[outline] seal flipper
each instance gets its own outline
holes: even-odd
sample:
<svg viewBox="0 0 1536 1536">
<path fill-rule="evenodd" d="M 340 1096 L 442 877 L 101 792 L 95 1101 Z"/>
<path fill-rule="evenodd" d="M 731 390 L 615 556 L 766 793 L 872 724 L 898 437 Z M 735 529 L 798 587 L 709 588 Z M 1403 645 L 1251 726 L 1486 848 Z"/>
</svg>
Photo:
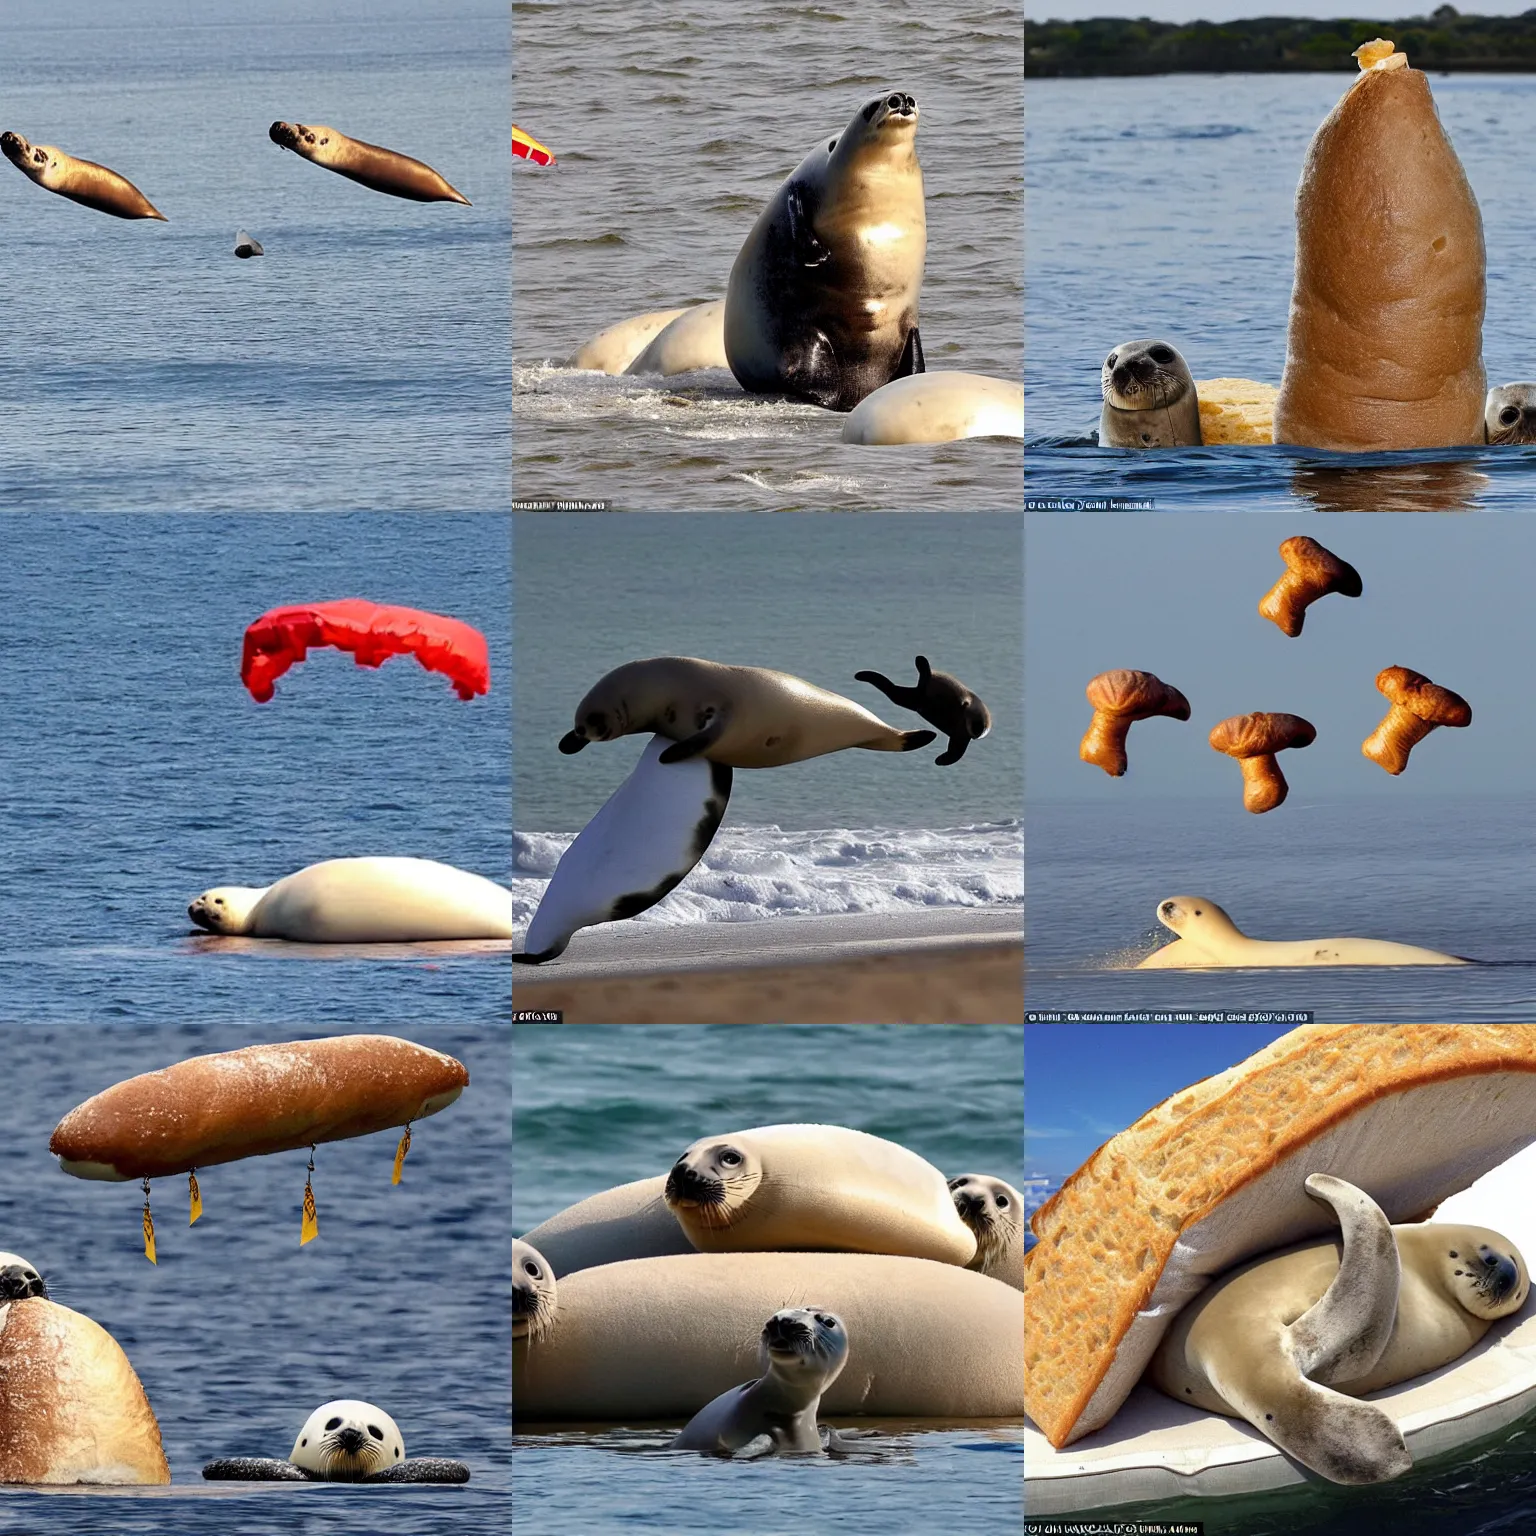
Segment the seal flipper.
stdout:
<svg viewBox="0 0 1536 1536">
<path fill-rule="evenodd" d="M 947 749 L 934 760 L 937 765 L 946 766 L 957 762 L 963 757 L 971 739 L 969 736 L 960 736 L 950 735 Z"/>
<path fill-rule="evenodd" d="M 854 673 L 854 680 L 867 683 L 877 688 L 892 702 L 901 707 L 916 711 L 919 698 L 919 690 L 898 685 L 884 675 L 874 671 L 866 670 Z"/>
<path fill-rule="evenodd" d="M 573 755 L 583 750 L 588 743 L 587 738 L 573 730 L 562 737 L 558 745 L 561 753 L 565 755 Z"/>
<path fill-rule="evenodd" d="M 207 1480 L 269 1481 L 313 1481 L 310 1475 L 288 1461 L 270 1458 L 237 1457 L 217 1459 L 204 1465 L 202 1475 Z"/>
<path fill-rule="evenodd" d="M 842 369 L 831 340 L 818 328 L 812 327 L 798 334 L 795 342 L 782 344 L 780 371 L 787 392 L 829 410 L 851 410 L 854 402 L 842 405 Z"/>
<path fill-rule="evenodd" d="M 744 1445 L 729 1453 L 731 1460 L 749 1460 L 773 1455 L 775 1450 L 773 1438 L 765 1433 L 755 1437 Z"/>
<path fill-rule="evenodd" d="M 815 236 L 810 217 L 805 208 L 805 186 L 798 182 L 791 182 L 786 189 L 786 208 L 791 246 L 795 260 L 804 267 L 818 267 L 830 259 L 831 251 Z"/>
<path fill-rule="evenodd" d="M 897 750 L 907 752 L 919 749 L 937 739 L 937 733 L 931 730 L 919 730 L 902 733 L 902 740 Z"/>
<path fill-rule="evenodd" d="M 918 328 L 914 326 L 908 334 L 898 365 L 892 376 L 893 379 L 925 373 L 925 361 Z"/>
<path fill-rule="evenodd" d="M 711 717 L 706 725 L 691 736 L 676 742 L 660 754 L 659 762 L 664 765 L 679 763 L 700 755 L 720 739 L 729 723 L 730 712 L 727 707 L 715 706 Z"/>
<path fill-rule="evenodd" d="M 361 1480 L 366 1484 L 392 1483 L 464 1484 L 470 1481 L 470 1469 L 464 1462 L 446 1458 L 410 1458 L 367 1476 Z"/>
</svg>

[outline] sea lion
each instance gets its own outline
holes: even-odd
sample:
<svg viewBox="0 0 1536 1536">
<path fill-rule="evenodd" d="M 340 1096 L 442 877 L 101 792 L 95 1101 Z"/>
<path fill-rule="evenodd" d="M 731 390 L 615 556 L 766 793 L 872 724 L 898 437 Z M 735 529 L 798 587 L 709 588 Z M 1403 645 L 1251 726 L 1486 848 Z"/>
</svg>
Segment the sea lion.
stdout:
<svg viewBox="0 0 1536 1536">
<path fill-rule="evenodd" d="M 577 1202 L 526 1233 L 525 1241 L 535 1249 L 556 1277 L 578 1270 L 631 1259 L 694 1253 L 695 1249 L 665 1201 L 666 1176 L 658 1176 L 624 1184 Z"/>
<path fill-rule="evenodd" d="M 83 205 L 125 219 L 167 220 L 133 184 L 119 174 L 97 163 L 73 157 L 52 145 L 31 145 L 22 135 L 8 131 L 0 134 L 0 152 L 37 185 Z"/>
<path fill-rule="evenodd" d="M 947 442 L 978 437 L 1023 438 L 1023 385 L 1015 381 L 957 371 L 932 371 L 892 380 L 865 397 L 850 413 L 841 430 L 842 442 L 863 445 L 899 445 Z"/>
<path fill-rule="evenodd" d="M 757 1250 L 827 1250 L 906 1255 L 964 1266 L 974 1259 L 977 1241 L 958 1215 L 943 1175 L 923 1158 L 896 1143 L 841 1126 L 788 1123 L 702 1138 L 687 1148 L 672 1167 L 664 1189 L 665 1201 L 695 1249 L 706 1252 Z"/>
<path fill-rule="evenodd" d="M 1168 1396 L 1227 1416 L 1244 1418 L 1293 1458 L 1335 1483 L 1362 1484 L 1386 1481 L 1407 1471 L 1413 1462 L 1396 1424 L 1379 1406 L 1357 1400 L 1363 1395 L 1433 1371 L 1465 1354 L 1497 1319 L 1516 1312 L 1526 1299 L 1528 1279 L 1524 1261 L 1509 1241 L 1486 1229 L 1439 1223 L 1391 1226 L 1374 1200 L 1341 1178 L 1312 1173 L 1304 1182 L 1309 1194 L 1332 1207 L 1341 1225 L 1341 1240 L 1306 1244 L 1253 1260 L 1227 1275 L 1182 1311 L 1151 1360 L 1149 1379 Z"/>
<path fill-rule="evenodd" d="M 512 1242 L 513 1285 L 512 1290 L 512 1336 L 514 1340 L 524 1339 L 538 1341 L 552 1324 L 558 1306 L 558 1289 L 554 1270 L 541 1252 L 526 1240 L 514 1238 Z"/>
<path fill-rule="evenodd" d="M 398 943 L 444 940 L 513 938 L 511 892 L 482 877 L 430 860 L 400 857 L 330 859 L 298 871 L 265 888 L 221 887 L 206 891 L 192 901 L 187 910 L 192 921 L 209 932 L 314 943 Z"/>
<path fill-rule="evenodd" d="M 889 380 L 925 371 L 917 312 L 927 244 L 922 176 L 914 148 L 919 112 L 912 96 L 896 91 L 863 105 L 841 133 L 818 144 L 779 188 L 749 233 L 732 266 L 725 303 L 724 332 L 726 358 L 735 377 L 750 392 L 789 395 L 832 410 L 847 411 Z"/>
<path fill-rule="evenodd" d="M 1137 968 L 1194 968 L 1239 967 L 1455 965 L 1473 963 L 1466 959 L 1415 946 L 1363 938 L 1335 938 L 1289 941 L 1264 941 L 1247 938 L 1222 908 L 1206 898 L 1182 896 L 1162 901 L 1155 910 L 1159 922 L 1181 937 L 1143 959 Z"/>
<path fill-rule="evenodd" d="M 933 731 L 898 731 L 852 701 L 787 674 L 762 668 L 730 665 L 690 657 L 661 657 L 627 663 L 609 672 L 584 696 L 575 713 L 574 727 L 559 743 L 560 752 L 572 756 L 592 741 L 609 741 L 639 731 L 654 732 L 674 742 L 657 759 L 662 765 L 681 762 L 698 755 L 733 768 L 771 768 L 850 748 L 897 752 L 913 751 L 935 739 Z"/>
<path fill-rule="evenodd" d="M 913 688 L 900 687 L 878 672 L 862 671 L 855 674 L 855 680 L 869 683 L 884 693 L 893 703 L 913 711 L 949 738 L 948 748 L 934 760 L 938 765 L 949 765 L 960 760 L 971 740 L 981 739 L 990 732 L 992 723 L 989 709 L 962 683 L 950 674 L 933 672 L 926 657 L 919 655 L 914 659 L 919 679 Z"/>
<path fill-rule="evenodd" d="M 237 232 L 234 250 L 236 257 L 242 259 L 264 256 L 264 249 L 260 243 L 256 241 L 243 229 Z"/>
<path fill-rule="evenodd" d="M 1536 443 L 1536 383 L 1510 383 L 1489 389 L 1484 409 L 1484 434 L 1487 443 L 1502 445 Z"/>
<path fill-rule="evenodd" d="M 0 1252 L 0 1302 L 21 1300 L 33 1297 L 48 1299 L 49 1293 L 45 1282 L 36 1267 L 20 1256 L 10 1252 Z"/>
<path fill-rule="evenodd" d="M 1197 393 L 1192 375 L 1181 353 L 1164 341 L 1143 339 L 1123 342 L 1109 353 L 1101 369 L 1102 408 L 1099 432 L 1099 446 L 1133 448 L 1199 446 L 1203 442 Z"/>
<path fill-rule="evenodd" d="M 310 1415 L 300 1430 L 288 1459 L 235 1457 L 215 1460 L 203 1466 L 203 1477 L 208 1480 L 340 1482 L 359 1483 L 464 1483 L 470 1480 L 470 1470 L 463 1462 L 442 1458 L 405 1458 L 402 1436 L 394 1419 L 374 1405 L 357 1400 L 336 1400 L 321 1405 Z"/>
<path fill-rule="evenodd" d="M 271 141 L 315 164 L 382 193 L 418 202 L 447 201 L 467 205 L 471 202 L 428 165 L 403 154 L 352 138 L 329 126 L 276 121 L 269 127 Z"/>
<path fill-rule="evenodd" d="M 630 375 L 657 374 L 668 376 L 699 369 L 728 367 L 724 346 L 724 299 L 695 306 L 680 313 L 660 330 L 623 372 Z"/>
<path fill-rule="evenodd" d="M 762 1328 L 760 1360 L 763 1376 L 719 1395 L 693 1416 L 668 1449 L 707 1452 L 744 1460 L 774 1454 L 819 1454 L 823 1448 L 816 1420 L 822 1395 L 843 1370 L 848 1358 L 848 1332 L 837 1314 L 814 1307 L 788 1307 L 775 1312 Z"/>
<path fill-rule="evenodd" d="M 1023 1290 L 1023 1201 L 1020 1192 L 1003 1180 L 980 1174 L 964 1174 L 948 1180 L 948 1185 L 958 1214 L 976 1241 L 976 1254 L 966 1267 L 999 1280 L 1018 1289 Z"/>
<path fill-rule="evenodd" d="M 658 903 L 685 878 L 705 854 L 721 824 L 731 795 L 733 769 L 698 756 L 668 765 L 665 754 L 673 749 L 668 737 L 656 736 L 648 743 L 636 767 L 561 856 L 525 934 L 524 951 L 513 959 L 535 965 L 559 956 L 579 928 L 630 918 Z"/>
<path fill-rule="evenodd" d="M 631 364 L 645 349 L 649 342 L 675 320 L 689 312 L 688 307 L 639 314 L 605 328 L 585 342 L 564 365 L 571 368 L 617 375 L 625 373 Z"/>
</svg>

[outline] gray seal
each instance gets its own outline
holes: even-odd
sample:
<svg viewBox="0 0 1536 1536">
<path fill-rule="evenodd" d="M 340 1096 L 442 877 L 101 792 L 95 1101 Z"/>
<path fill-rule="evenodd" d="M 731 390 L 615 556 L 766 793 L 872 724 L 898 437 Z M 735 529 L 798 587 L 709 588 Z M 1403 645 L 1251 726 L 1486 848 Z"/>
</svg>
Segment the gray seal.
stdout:
<svg viewBox="0 0 1536 1536">
<path fill-rule="evenodd" d="M 914 712 L 949 738 L 947 749 L 934 760 L 939 765 L 949 765 L 959 761 L 971 741 L 980 739 L 990 732 L 992 721 L 988 708 L 969 688 L 952 675 L 933 671 L 927 658 L 920 655 L 914 659 L 919 679 L 914 687 L 901 687 L 878 672 L 863 670 L 855 674 L 855 680 L 868 683 L 882 691 L 891 702 Z"/>
<path fill-rule="evenodd" d="M 1195 383 L 1182 354 L 1161 340 L 1133 340 L 1120 343 L 1107 357 L 1100 372 L 1103 403 L 1099 432 L 1100 446 L 1138 448 L 1200 446 L 1203 442 Z"/>
<path fill-rule="evenodd" d="M 1490 389 L 1486 399 L 1484 415 L 1485 438 L 1488 443 L 1498 445 L 1516 445 L 1536 443 L 1536 383 L 1515 382 Z"/>
</svg>

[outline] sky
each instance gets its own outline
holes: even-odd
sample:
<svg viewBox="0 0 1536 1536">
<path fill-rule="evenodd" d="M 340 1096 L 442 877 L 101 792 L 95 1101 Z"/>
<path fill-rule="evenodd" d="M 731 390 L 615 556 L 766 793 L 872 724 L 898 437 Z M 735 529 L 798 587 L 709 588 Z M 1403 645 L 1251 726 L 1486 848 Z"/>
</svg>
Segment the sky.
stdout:
<svg viewBox="0 0 1536 1536">
<path fill-rule="evenodd" d="M 1320 796 L 1376 796 L 1399 785 L 1416 795 L 1526 793 L 1536 761 L 1536 703 L 1531 698 L 1529 667 L 1536 650 L 1536 610 L 1530 585 L 1536 566 L 1536 518 L 1522 516 L 1219 514 L 1035 514 L 1026 514 L 1025 595 L 1026 791 L 1030 800 L 1233 796 L 1238 792 L 1237 767 L 1208 746 L 1207 733 L 1222 718 L 1257 711 L 1297 713 L 1317 727 L 1317 742 L 1280 760 L 1293 782 Z M 1188 723 L 1159 718 L 1133 724 L 1128 740 L 1129 772 L 1118 780 L 1078 760 L 1078 744 L 1092 717 L 1083 690 L 1095 674 L 1117 668 L 1149 670 L 1187 695 L 1193 714 Z M 1419 672 L 1468 699 L 1474 718 L 1467 729 L 1439 728 L 1416 747 L 1407 772 L 1393 784 L 1359 749 L 1388 708 L 1374 681 L 1378 671 L 1396 664 Z M 1365 588 L 1359 600 L 1330 595 L 1308 608 L 1302 635 L 1291 639 L 1256 613 L 1258 601 L 1285 569 L 1276 546 L 1303 531 L 1358 568 Z"/>
<path fill-rule="evenodd" d="M 1344 18 L 1397 20 L 1417 15 L 1427 15 L 1437 7 L 1422 0 L 1416 5 L 1408 0 L 1278 0 L 1257 4 L 1240 0 L 1134 0 L 1130 3 L 1117 3 L 1113 0 L 1025 0 L 1026 23 L 1049 20 L 1076 20 L 1105 16 L 1147 18 L 1163 22 L 1227 21 L 1267 16 L 1322 19 Z M 1531 0 L 1481 0 L 1457 8 L 1469 15 L 1518 15 L 1530 8 Z"/>
</svg>

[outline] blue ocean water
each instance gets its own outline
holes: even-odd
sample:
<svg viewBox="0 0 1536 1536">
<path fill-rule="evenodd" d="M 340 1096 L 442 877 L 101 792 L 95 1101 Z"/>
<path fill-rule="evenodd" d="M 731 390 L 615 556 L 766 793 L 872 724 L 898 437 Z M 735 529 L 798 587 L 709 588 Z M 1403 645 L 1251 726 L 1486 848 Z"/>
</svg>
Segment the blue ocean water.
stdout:
<svg viewBox="0 0 1536 1536">
<path fill-rule="evenodd" d="M 0 162 L 7 308 L 0 339 L 0 507 L 223 510 L 391 508 L 434 510 L 503 509 L 510 499 L 508 315 L 510 311 L 509 12 L 493 0 L 453 0 L 424 9 L 405 0 L 346 0 L 321 8 L 286 0 L 253 8 L 226 0 L 175 6 L 132 0 L 105 7 L 69 0 L 42 8 L 4 0 L 0 80 L 6 128 L 112 167 L 137 185 L 170 222 L 122 221 L 49 194 Z M 304 162 L 266 137 L 277 118 L 327 124 L 431 163 L 474 204 L 419 204 L 383 195 Z M 239 261 L 232 252 L 239 227 L 265 246 L 265 257 Z"/>
<path fill-rule="evenodd" d="M 1151 500 L 1161 510 L 1527 510 L 1536 449 L 1520 448 L 1367 456 L 1328 455 L 1293 449 L 1195 449 L 1137 453 L 1092 446 L 1100 408 L 1099 366 L 1117 342 L 1158 335 L 1181 349 L 1196 379 L 1241 375 L 1278 384 L 1283 363 L 1294 250 L 1293 196 L 1309 139 L 1348 84 L 1348 74 L 1322 74 L 1031 81 L 1026 138 L 1030 231 L 1026 260 L 1026 495 L 1031 498 Z M 1468 75 L 1431 78 L 1439 113 L 1481 204 L 1487 248 L 1488 303 L 1483 350 L 1490 384 L 1532 377 L 1527 252 L 1536 229 L 1532 203 L 1501 170 L 1502 146 L 1530 116 L 1536 76 Z"/>
<path fill-rule="evenodd" d="M 987 1171 L 1018 1185 L 1023 1173 L 1023 1036 L 1020 1027 L 519 1027 L 513 1030 L 513 1231 L 523 1233 L 564 1206 L 613 1185 L 664 1171 L 686 1145 L 710 1132 L 797 1120 L 841 1124 L 899 1141 L 948 1172 Z M 758 1536 L 794 1530 L 907 1533 L 942 1531 L 1012 1532 L 1020 1522 L 1021 1446 L 1006 1429 L 973 1427 L 900 1433 L 880 1457 L 736 1463 L 656 1455 L 664 1440 L 655 1430 L 576 1431 L 516 1438 L 513 1464 L 518 1526 L 555 1536 L 599 1536 L 630 1529 Z"/>
<path fill-rule="evenodd" d="M 507 518 L 496 515 L 256 515 L 210 521 L 186 515 L 33 515 L 0 520 L 0 825 L 9 920 L 0 954 L 0 992 L 10 1019 L 159 1022 L 267 1019 L 346 1022 L 404 1017 L 491 1022 L 504 1018 L 510 999 L 508 945 L 373 957 L 201 936 L 186 917 L 187 901 L 214 884 L 264 885 L 324 858 L 388 853 L 433 858 L 505 884 L 510 872 L 510 605 Z M 453 615 L 481 629 L 490 644 L 491 693 L 466 703 L 409 657 L 365 670 L 340 651 L 317 651 L 278 681 L 272 703 L 256 705 L 239 681 L 243 629 L 274 605 L 359 595 Z"/>
<path fill-rule="evenodd" d="M 301 1249 L 298 1230 L 307 1156 L 303 1150 L 215 1166 L 199 1174 L 205 1216 L 188 1230 L 184 1181 L 160 1180 L 151 1187 L 159 1264 L 144 1260 L 139 1186 L 80 1181 L 61 1174 L 46 1148 L 53 1126 L 74 1104 L 120 1080 L 195 1055 L 316 1032 L 227 1025 L 166 1024 L 153 1032 L 82 1024 L 26 1025 L 6 1020 L 7 1135 L 0 1147 L 0 1208 L 7 1246 L 38 1265 L 55 1300 L 101 1323 L 126 1350 L 159 1421 L 174 1482 L 154 1491 L 0 1490 L 0 1530 L 219 1533 L 242 1536 L 361 1531 L 433 1536 L 508 1529 L 507 1428 L 510 1336 L 506 1301 L 507 1049 L 505 1032 L 401 1020 L 382 1027 L 459 1058 L 469 1069 L 470 1085 L 456 1104 L 416 1124 L 400 1186 L 389 1183 L 396 1138 L 391 1132 L 319 1146 L 313 1182 L 321 1234 Z M 409 1455 L 454 1455 L 472 1468 L 468 1486 L 412 1488 L 276 1485 L 239 1490 L 201 1480 L 204 1462 L 229 1454 L 285 1456 L 312 1408 L 335 1397 L 361 1397 L 394 1416 Z"/>
</svg>

